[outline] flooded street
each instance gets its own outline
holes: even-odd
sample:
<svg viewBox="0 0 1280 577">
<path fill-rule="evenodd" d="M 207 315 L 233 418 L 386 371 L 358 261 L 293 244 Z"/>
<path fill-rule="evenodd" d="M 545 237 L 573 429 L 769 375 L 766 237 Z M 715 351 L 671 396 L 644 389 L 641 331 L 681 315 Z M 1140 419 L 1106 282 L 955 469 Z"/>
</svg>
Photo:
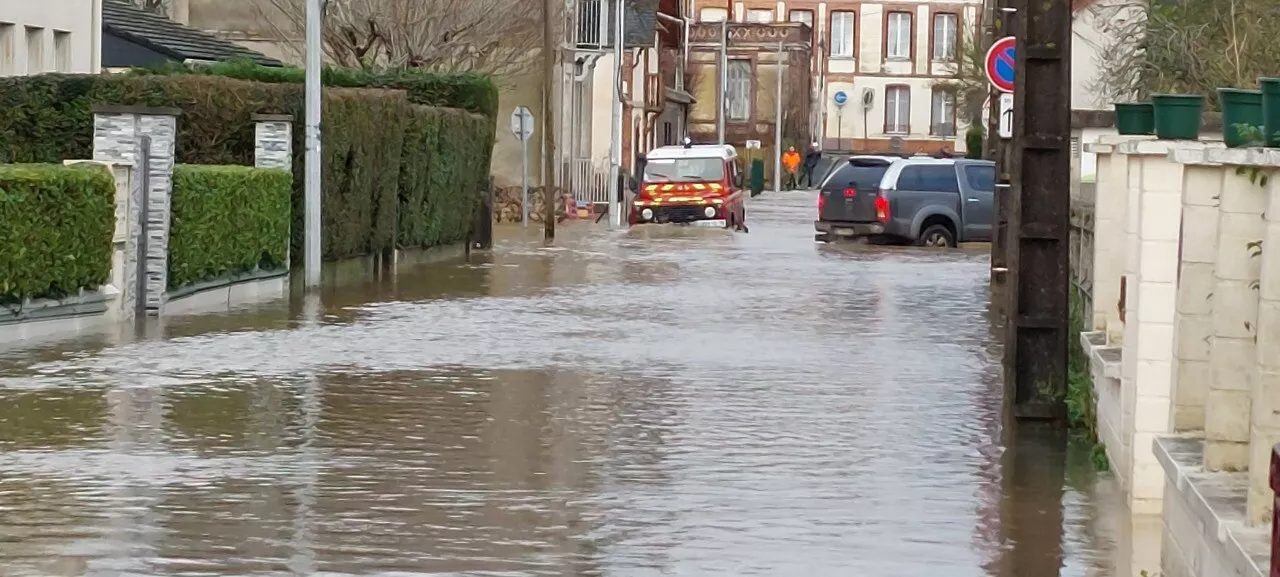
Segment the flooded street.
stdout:
<svg viewBox="0 0 1280 577">
<path fill-rule="evenodd" d="M 234 314 L 170 319 L 139 340 L 95 336 L 0 351 L 0 576 L 65 576 L 488 575 L 501 576 L 1049 576 L 1114 575 L 1127 556 L 1124 501 L 1106 475 L 1093 474 L 1086 451 L 1060 451 L 1053 439 L 1023 436 L 1013 465 L 1000 432 L 999 347 L 988 319 L 988 266 L 985 251 L 825 246 L 812 242 L 813 196 L 800 192 L 757 198 L 748 206 L 751 234 L 692 229 L 616 232 L 588 224 L 565 224 L 555 248 L 542 248 L 540 227 L 503 229 L 493 254 L 421 267 L 392 280 L 329 291 L 315 316 L 301 300 L 253 307 Z"/>
</svg>

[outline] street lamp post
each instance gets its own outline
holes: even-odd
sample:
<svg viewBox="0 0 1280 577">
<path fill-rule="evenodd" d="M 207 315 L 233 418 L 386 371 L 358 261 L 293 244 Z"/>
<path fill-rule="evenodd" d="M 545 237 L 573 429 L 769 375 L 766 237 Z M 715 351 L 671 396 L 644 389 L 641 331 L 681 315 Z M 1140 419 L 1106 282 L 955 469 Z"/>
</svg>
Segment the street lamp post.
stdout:
<svg viewBox="0 0 1280 577">
<path fill-rule="evenodd" d="M 323 0 L 307 0 L 306 10 L 305 85 L 305 156 L 304 205 L 305 258 L 304 265 L 305 286 L 308 290 L 318 288 L 321 281 L 321 128 L 321 35 L 323 16 Z"/>
</svg>

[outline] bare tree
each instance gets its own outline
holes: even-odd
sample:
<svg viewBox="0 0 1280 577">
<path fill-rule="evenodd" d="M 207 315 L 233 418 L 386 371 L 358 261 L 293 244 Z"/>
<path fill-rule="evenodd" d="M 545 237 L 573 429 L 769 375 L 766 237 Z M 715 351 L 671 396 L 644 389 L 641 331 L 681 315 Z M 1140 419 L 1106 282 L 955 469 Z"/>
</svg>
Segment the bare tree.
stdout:
<svg viewBox="0 0 1280 577">
<path fill-rule="evenodd" d="M 451 72 L 474 71 L 491 74 L 499 81 L 514 74 L 536 71 L 540 61 L 543 15 L 526 0 L 327 0 L 323 36 L 325 54 L 331 62 L 345 67 L 376 68 L 419 67 Z M 298 38 L 297 32 L 305 29 L 305 0 L 267 0 L 292 27 L 293 31 L 275 30 L 282 37 Z"/>
<path fill-rule="evenodd" d="M 986 77 L 985 66 L 985 56 L 989 47 L 978 34 L 980 27 L 974 27 L 966 32 L 958 51 L 956 62 L 950 64 L 951 70 L 947 77 L 934 82 L 935 87 L 951 92 L 955 98 L 957 112 L 971 125 L 982 124 L 983 110 L 989 94 L 989 83 Z"/>
<path fill-rule="evenodd" d="M 1099 76 L 1090 87 L 1111 101 L 1147 98 L 1151 93 L 1168 92 L 1206 95 L 1206 106 L 1216 106 L 1215 90 L 1221 87 L 1254 87 L 1259 76 L 1275 75 L 1274 63 L 1280 59 L 1280 44 L 1274 40 L 1280 36 L 1280 4 L 1272 0 L 1154 0 L 1148 5 L 1144 0 L 1114 0 L 1093 6 L 1095 27 L 1104 32 L 1105 43 L 1098 51 Z"/>
</svg>

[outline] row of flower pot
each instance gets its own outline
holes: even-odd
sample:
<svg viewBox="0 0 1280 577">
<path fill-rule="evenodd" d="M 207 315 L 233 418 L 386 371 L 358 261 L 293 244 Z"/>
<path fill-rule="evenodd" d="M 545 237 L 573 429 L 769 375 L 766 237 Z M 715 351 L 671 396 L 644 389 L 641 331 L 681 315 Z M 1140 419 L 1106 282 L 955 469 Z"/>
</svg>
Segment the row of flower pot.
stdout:
<svg viewBox="0 0 1280 577">
<path fill-rule="evenodd" d="M 1254 146 L 1280 147 L 1280 78 L 1259 78 L 1259 90 L 1228 88 L 1218 88 L 1219 102 L 1223 117 L 1223 141 L 1230 148 Z M 1161 139 L 1178 139 L 1193 140 L 1199 137 L 1204 99 L 1202 95 L 1170 94 L 1155 94 L 1150 102 L 1115 103 L 1116 125 L 1121 135 L 1154 135 Z"/>
</svg>

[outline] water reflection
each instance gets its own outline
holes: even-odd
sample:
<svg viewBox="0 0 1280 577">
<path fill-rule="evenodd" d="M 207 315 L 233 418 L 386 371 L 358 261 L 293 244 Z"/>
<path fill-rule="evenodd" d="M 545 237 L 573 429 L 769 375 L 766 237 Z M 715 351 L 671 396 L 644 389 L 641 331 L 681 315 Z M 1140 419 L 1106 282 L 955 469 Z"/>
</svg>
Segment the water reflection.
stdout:
<svg viewBox="0 0 1280 577">
<path fill-rule="evenodd" d="M 986 261 L 980 253 L 814 245 L 808 227 L 813 199 L 796 192 L 754 202 L 752 234 L 662 229 L 617 233 L 585 226 L 562 228 L 555 248 L 508 228 L 493 255 L 448 261 L 378 282 L 346 284 L 315 299 L 259 305 L 234 314 L 169 320 L 141 339 L 80 339 L 39 350 L 8 350 L 0 361 L 0 575 L 30 575 L 924 575 L 973 576 L 1080 575 L 1109 568 L 1117 546 L 1095 519 L 1107 515 L 1105 480 L 1081 474 L 1056 440 L 1002 439 L 998 355 L 987 320 Z"/>
</svg>

